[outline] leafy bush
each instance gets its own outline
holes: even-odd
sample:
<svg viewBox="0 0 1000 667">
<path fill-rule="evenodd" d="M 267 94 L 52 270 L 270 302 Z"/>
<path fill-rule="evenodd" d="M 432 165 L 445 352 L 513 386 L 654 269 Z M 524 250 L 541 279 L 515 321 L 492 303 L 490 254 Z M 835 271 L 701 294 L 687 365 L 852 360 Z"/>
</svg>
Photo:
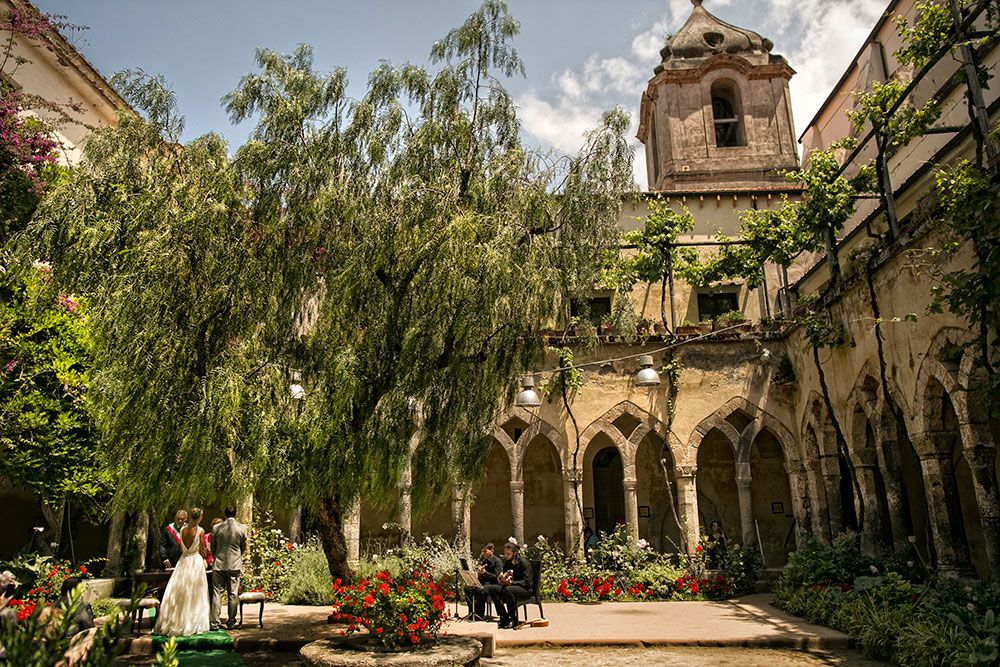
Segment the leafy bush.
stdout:
<svg viewBox="0 0 1000 667">
<path fill-rule="evenodd" d="M 74 566 L 67 560 L 58 561 L 48 556 L 33 554 L 11 562 L 8 567 L 27 589 L 24 598 L 39 602 L 52 602 L 60 596 L 63 584 L 68 578 L 88 579 L 92 577 L 90 571 L 91 567 L 96 561 L 90 561 L 78 566 Z"/>
<path fill-rule="evenodd" d="M 828 625 L 851 635 L 868 655 L 902 665 L 997 664 L 1000 659 L 1000 624 L 996 621 L 1000 608 L 1000 586 L 943 577 L 919 581 L 912 561 L 907 561 L 903 573 L 886 568 L 886 563 L 876 563 L 857 557 L 856 536 L 842 536 L 826 547 L 808 539 L 800 550 L 791 556 L 781 579 L 775 588 L 776 604 L 787 611 L 817 623 Z M 902 560 L 894 556 L 888 563 L 893 566 Z"/>
<path fill-rule="evenodd" d="M 348 622 L 348 629 L 344 633 L 356 633 L 365 627 L 374 640 L 386 647 L 420 644 L 435 640 L 447 614 L 445 598 L 446 592 L 446 578 L 437 579 L 427 570 L 417 570 L 403 577 L 395 577 L 387 571 L 376 572 L 372 579 L 361 578 L 356 585 L 346 586 L 338 579 L 334 583 L 334 617 Z"/>
<path fill-rule="evenodd" d="M 358 578 L 373 578 L 379 571 L 385 571 L 397 578 L 404 577 L 417 570 L 425 570 L 438 577 L 453 574 L 460 566 L 459 557 L 468 555 L 459 553 L 448 541 L 439 536 L 424 536 L 423 540 L 410 545 L 388 549 L 384 553 L 363 555 L 355 571 Z"/>
<path fill-rule="evenodd" d="M 95 618 L 100 618 L 106 616 L 116 616 L 121 609 L 120 601 L 107 598 L 100 598 L 91 603 L 92 610 Z"/>
<path fill-rule="evenodd" d="M 722 587 L 729 587 L 724 591 L 726 596 L 739 596 L 755 592 L 760 571 L 763 566 L 759 551 L 752 548 L 744 548 L 739 545 L 731 545 L 720 559 L 720 569 L 725 581 Z"/>
<path fill-rule="evenodd" d="M 281 600 L 285 604 L 295 604 L 321 606 L 333 603 L 333 581 L 329 573 L 328 564 L 318 538 L 312 537 L 304 544 L 293 550 L 288 567 L 288 574 Z"/>
<path fill-rule="evenodd" d="M 73 647 L 73 636 L 67 637 L 79 609 L 84 588 L 82 584 L 69 594 L 66 603 L 53 614 L 53 609 L 42 604 L 36 605 L 30 614 L 17 624 L 0 624 L 0 643 L 5 649 L 7 663 L 21 667 L 49 667 L 56 664 L 63 664 L 64 657 Z M 109 667 L 126 646 L 120 640 L 125 630 L 125 616 L 113 618 L 96 630 L 90 647 L 85 658 L 72 661 L 74 665 L 81 667 Z"/>
</svg>

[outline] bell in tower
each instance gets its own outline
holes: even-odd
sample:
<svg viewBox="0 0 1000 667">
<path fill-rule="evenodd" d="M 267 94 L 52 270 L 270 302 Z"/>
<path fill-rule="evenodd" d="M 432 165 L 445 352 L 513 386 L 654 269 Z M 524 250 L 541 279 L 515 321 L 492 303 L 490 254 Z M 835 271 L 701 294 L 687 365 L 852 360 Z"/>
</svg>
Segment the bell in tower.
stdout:
<svg viewBox="0 0 1000 667">
<path fill-rule="evenodd" d="M 707 11 L 700 0 L 692 0 L 694 7 L 686 22 L 661 50 L 662 62 L 657 66 L 642 99 L 638 138 L 645 145 L 650 191 L 704 191 L 761 189 L 784 181 L 779 171 L 798 168 L 798 163 L 788 83 L 794 72 L 782 56 L 772 54 L 773 43 L 754 32 L 728 24 Z"/>
</svg>

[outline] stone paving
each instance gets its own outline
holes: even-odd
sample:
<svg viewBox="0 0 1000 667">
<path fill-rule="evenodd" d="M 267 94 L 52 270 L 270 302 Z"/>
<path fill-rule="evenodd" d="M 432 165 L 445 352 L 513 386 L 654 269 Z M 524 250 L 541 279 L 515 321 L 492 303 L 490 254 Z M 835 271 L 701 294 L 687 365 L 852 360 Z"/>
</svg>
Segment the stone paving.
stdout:
<svg viewBox="0 0 1000 667">
<path fill-rule="evenodd" d="M 646 646 L 711 646 L 840 650 L 850 648 L 849 637 L 830 629 L 813 625 L 779 611 L 769 604 L 769 596 L 761 594 L 723 602 L 675 602 L 607 603 L 596 605 L 553 603 L 543 605 L 549 624 L 546 628 L 525 627 L 519 630 L 497 630 L 493 623 L 448 622 L 444 631 L 454 634 L 494 636 L 499 655 L 506 648 L 528 648 L 607 646 L 627 647 Z M 309 641 L 339 635 L 341 626 L 326 623 L 330 611 L 328 607 L 266 605 L 263 630 L 248 622 L 244 629 L 231 632 L 237 650 L 243 653 L 262 650 L 293 652 Z M 152 653 L 152 643 L 148 633 L 132 640 L 129 653 Z M 537 615 L 537 607 L 531 606 L 528 615 Z"/>
</svg>

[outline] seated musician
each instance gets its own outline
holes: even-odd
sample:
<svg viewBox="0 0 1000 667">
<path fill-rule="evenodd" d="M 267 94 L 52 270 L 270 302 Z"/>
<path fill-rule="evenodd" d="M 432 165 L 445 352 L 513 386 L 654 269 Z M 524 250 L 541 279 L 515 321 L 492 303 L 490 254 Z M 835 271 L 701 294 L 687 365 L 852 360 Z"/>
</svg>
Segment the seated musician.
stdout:
<svg viewBox="0 0 1000 667">
<path fill-rule="evenodd" d="M 494 553 L 494 543 L 487 543 L 482 545 L 480 558 L 477 570 L 477 577 L 481 584 L 479 588 L 465 587 L 465 595 L 472 620 L 485 620 L 485 607 L 488 594 L 486 586 L 497 584 L 497 577 L 502 569 L 502 561 Z"/>
<path fill-rule="evenodd" d="M 517 624 L 517 609 L 519 600 L 531 597 L 533 577 L 531 562 L 519 553 L 519 545 L 513 540 L 506 543 L 504 547 L 503 571 L 497 578 L 497 584 L 488 586 L 488 591 L 499 613 L 500 617 L 498 628 L 514 628 Z"/>
</svg>

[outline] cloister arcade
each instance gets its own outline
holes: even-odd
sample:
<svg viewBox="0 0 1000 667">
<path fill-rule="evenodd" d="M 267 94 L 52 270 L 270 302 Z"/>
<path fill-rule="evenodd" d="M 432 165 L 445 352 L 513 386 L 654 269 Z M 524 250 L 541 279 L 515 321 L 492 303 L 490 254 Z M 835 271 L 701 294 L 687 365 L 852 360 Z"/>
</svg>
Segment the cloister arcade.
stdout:
<svg viewBox="0 0 1000 667">
<path fill-rule="evenodd" d="M 972 351 L 963 345 L 967 333 L 945 328 L 935 337 L 915 373 L 916 383 L 906 394 L 871 359 L 863 363 L 853 388 L 832 416 L 820 392 L 810 391 L 800 399 L 801 418 L 795 431 L 767 409 L 735 396 L 704 417 L 684 441 L 652 414 L 630 401 L 621 401 L 581 429 L 579 438 L 523 408 L 515 408 L 496 429 L 483 477 L 467 491 L 454 490 L 450 504 L 422 514 L 415 522 L 407 515 L 409 500 L 390 511 L 414 532 L 455 536 L 461 547 L 513 537 L 531 543 L 541 534 L 573 551 L 584 526 L 607 532 L 620 524 L 660 552 L 692 550 L 713 520 L 721 522 L 730 539 L 759 549 L 768 567 L 781 568 L 804 532 L 826 542 L 845 530 L 860 530 L 865 550 L 907 549 L 910 542 L 922 558 L 946 570 L 986 576 L 1000 569 L 1000 516 L 997 485 L 1000 469 L 995 453 L 996 422 L 979 406 Z M 360 524 L 362 540 L 378 534 L 377 513 L 365 509 Z"/>
</svg>

